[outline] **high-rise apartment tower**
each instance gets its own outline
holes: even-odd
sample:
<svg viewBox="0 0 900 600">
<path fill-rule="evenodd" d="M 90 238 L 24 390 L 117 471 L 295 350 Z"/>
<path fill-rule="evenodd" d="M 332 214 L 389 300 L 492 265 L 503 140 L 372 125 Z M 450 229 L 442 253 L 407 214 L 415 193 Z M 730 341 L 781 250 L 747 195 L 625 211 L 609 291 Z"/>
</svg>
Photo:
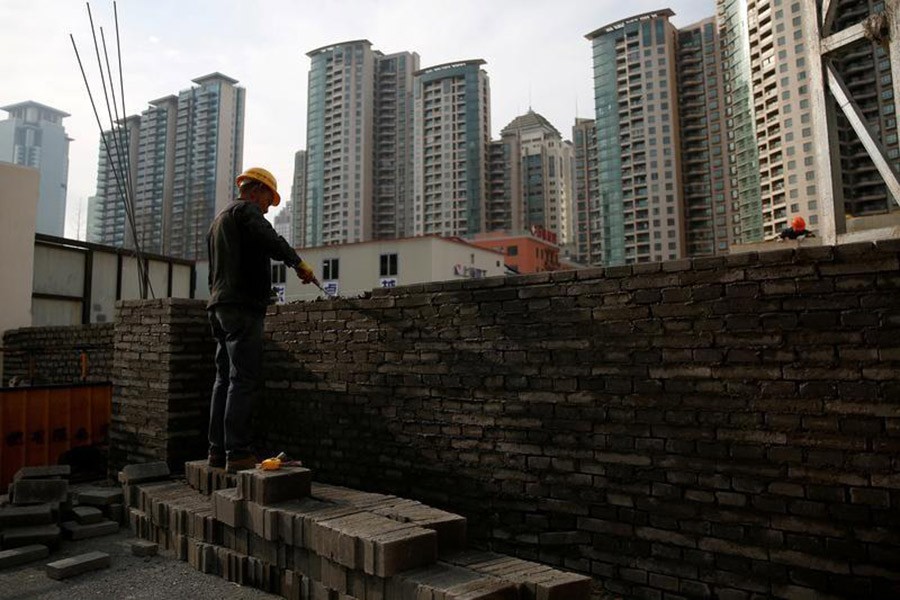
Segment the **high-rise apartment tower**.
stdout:
<svg viewBox="0 0 900 600">
<path fill-rule="evenodd" d="M 386 55 L 374 49 L 368 40 L 356 40 L 319 48 L 308 53 L 311 61 L 308 94 L 306 185 L 305 195 L 295 216 L 302 224 L 301 236 L 294 242 L 307 247 L 322 245 L 359 242 L 377 238 L 390 238 L 408 235 L 411 227 L 412 167 L 412 75 L 418 68 L 418 54 L 407 52 Z"/>
<path fill-rule="evenodd" d="M 572 133 L 574 166 L 573 177 L 574 201 L 572 205 L 573 229 L 572 247 L 575 260 L 580 263 L 590 265 L 603 265 L 602 213 L 599 201 L 599 184 L 597 142 L 597 130 L 593 119 L 576 118 Z"/>
<path fill-rule="evenodd" d="M 501 143 L 508 148 L 508 160 L 519 163 L 517 170 L 520 175 L 518 194 L 511 196 L 512 212 L 517 218 L 512 225 L 513 231 L 524 230 L 537 226 L 555 233 L 560 245 L 569 244 L 572 236 L 572 219 L 571 208 L 573 196 L 572 174 L 573 148 L 571 143 L 563 140 L 558 130 L 541 115 L 530 109 L 526 114 L 517 117 L 501 131 Z"/>
<path fill-rule="evenodd" d="M 414 235 L 437 234 L 447 236 L 462 236 L 484 231 L 488 193 L 487 178 L 490 144 L 490 93 L 488 76 L 482 68 L 486 61 L 477 59 L 439 65 L 418 71 L 415 75 L 414 124 Z"/>
<path fill-rule="evenodd" d="M 0 161 L 8 162 L 38 169 L 40 173 L 40 193 L 37 210 L 36 232 L 57 236 L 64 236 L 67 186 L 69 138 L 61 121 L 70 114 L 33 101 L 28 101 L 1 107 L 10 114 L 8 119 L 0 122 Z"/>
<path fill-rule="evenodd" d="M 715 19 L 711 17 L 678 30 L 677 44 L 679 122 L 681 142 L 681 157 L 686 246 L 687 256 L 699 256 L 727 253 L 734 240 L 728 155 L 728 133 L 725 107 L 722 56 Z"/>
<path fill-rule="evenodd" d="M 674 259 L 685 255 L 685 248 L 676 67 L 676 30 L 668 20 L 674 13 L 668 9 L 636 15 L 600 28 L 585 36 L 592 41 L 598 157 L 598 182 L 603 264 L 613 265 Z"/>
<path fill-rule="evenodd" d="M 137 238 L 142 250 L 186 258 L 200 258 L 206 256 L 206 233 L 215 213 L 234 198 L 234 181 L 242 166 L 245 89 L 236 85 L 237 81 L 218 72 L 193 80 L 196 86 L 151 102 L 150 107 L 139 116 L 127 117 L 124 126 L 104 134 L 109 150 L 101 140 L 96 194 L 92 199 L 97 224 L 92 241 L 117 246 L 134 246 L 134 240 L 122 200 L 125 185 L 130 185 Z"/>
</svg>

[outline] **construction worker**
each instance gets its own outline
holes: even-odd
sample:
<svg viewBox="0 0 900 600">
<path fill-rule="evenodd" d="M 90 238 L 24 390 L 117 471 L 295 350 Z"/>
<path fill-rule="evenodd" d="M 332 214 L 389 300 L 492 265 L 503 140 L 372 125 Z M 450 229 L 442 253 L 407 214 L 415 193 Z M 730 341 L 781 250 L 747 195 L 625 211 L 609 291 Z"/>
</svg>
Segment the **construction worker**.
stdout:
<svg viewBox="0 0 900 600">
<path fill-rule="evenodd" d="M 209 465 L 233 472 L 254 467 L 257 459 L 251 450 L 251 416 L 261 379 L 265 309 L 272 301 L 270 260 L 280 260 L 293 269 L 304 284 L 316 281 L 311 268 L 275 230 L 264 217 L 270 207 L 280 203 L 276 180 L 269 171 L 256 167 L 245 170 L 235 181 L 240 191 L 239 197 L 219 212 L 211 224 L 207 238 L 209 261 L 209 281 L 210 297 L 207 308 L 213 334 L 217 341 L 216 361 L 216 377 L 212 392 L 209 428 Z"/>
<path fill-rule="evenodd" d="M 814 233 L 806 229 L 806 223 L 802 216 L 795 216 L 792 220 L 790 227 L 783 230 L 780 235 L 779 241 L 786 239 L 794 240 L 797 239 L 803 239 L 807 237 L 814 237 Z"/>
</svg>

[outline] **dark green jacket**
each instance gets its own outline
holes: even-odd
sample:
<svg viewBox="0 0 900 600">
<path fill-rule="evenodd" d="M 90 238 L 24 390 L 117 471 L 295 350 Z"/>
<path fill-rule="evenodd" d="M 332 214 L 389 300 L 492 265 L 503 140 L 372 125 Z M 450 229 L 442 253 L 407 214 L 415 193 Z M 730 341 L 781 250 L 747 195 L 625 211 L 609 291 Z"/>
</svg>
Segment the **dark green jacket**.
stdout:
<svg viewBox="0 0 900 600">
<path fill-rule="evenodd" d="M 301 260 L 295 250 L 274 229 L 256 204 L 237 199 L 220 211 L 212 222 L 207 237 L 209 264 L 209 283 L 210 297 L 207 308 L 212 308 L 219 304 L 235 304 L 263 310 L 272 302 L 271 259 L 281 261 L 293 269 Z"/>
</svg>

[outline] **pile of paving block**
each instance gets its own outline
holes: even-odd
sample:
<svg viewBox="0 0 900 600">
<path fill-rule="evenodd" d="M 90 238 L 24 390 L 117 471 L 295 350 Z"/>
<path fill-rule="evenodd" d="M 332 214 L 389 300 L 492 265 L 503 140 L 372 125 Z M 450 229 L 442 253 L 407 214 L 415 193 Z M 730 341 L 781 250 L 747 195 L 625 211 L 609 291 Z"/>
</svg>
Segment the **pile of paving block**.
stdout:
<svg viewBox="0 0 900 600">
<path fill-rule="evenodd" d="M 22 468 L 15 475 L 7 496 L 0 503 L 0 568 L 16 566 L 44 558 L 59 547 L 61 539 L 78 540 L 117 533 L 124 516 L 122 489 L 114 487 L 71 487 L 68 479 L 71 472 L 68 464 Z M 49 576 L 59 578 L 84 571 L 83 560 L 74 567 L 56 568 L 57 563 L 50 563 L 47 572 Z M 108 565 L 108 555 L 106 559 L 92 562 Z"/>
<path fill-rule="evenodd" d="M 185 464 L 185 480 L 170 479 L 163 463 L 127 466 L 120 475 L 128 511 L 129 523 L 136 536 L 158 543 L 198 570 L 294 600 L 581 600 L 590 597 L 590 579 L 531 562 L 487 552 L 466 551 L 466 519 L 407 499 L 312 482 L 310 470 L 300 467 L 285 467 L 272 471 L 253 469 L 230 475 L 208 466 L 205 460 Z"/>
</svg>

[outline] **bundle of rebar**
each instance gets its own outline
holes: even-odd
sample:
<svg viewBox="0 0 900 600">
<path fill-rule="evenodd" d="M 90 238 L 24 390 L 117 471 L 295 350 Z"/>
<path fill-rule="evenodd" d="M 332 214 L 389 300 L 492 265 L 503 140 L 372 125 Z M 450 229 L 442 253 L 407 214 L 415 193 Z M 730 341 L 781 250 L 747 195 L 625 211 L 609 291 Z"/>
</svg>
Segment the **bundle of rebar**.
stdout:
<svg viewBox="0 0 900 600">
<path fill-rule="evenodd" d="M 87 10 L 109 125 L 108 135 L 104 129 L 84 66 L 74 37 L 70 32 L 70 37 L 99 131 L 102 145 L 115 180 L 117 195 L 123 205 L 127 223 L 132 235 L 140 285 L 141 299 L 155 298 L 146 263 L 143 255 L 135 221 L 134 187 L 131 175 L 128 133 L 125 127 L 126 114 L 123 71 L 117 5 L 114 0 L 113 5 L 119 87 L 118 100 L 116 96 L 116 89 L 108 54 L 104 30 L 99 27 L 103 53 L 102 60 L 94 20 L 91 12 L 90 3 L 86 3 Z M 118 106 L 117 99 L 121 104 L 121 120 Z M 104 61 L 106 69 L 104 74 Z"/>
</svg>

